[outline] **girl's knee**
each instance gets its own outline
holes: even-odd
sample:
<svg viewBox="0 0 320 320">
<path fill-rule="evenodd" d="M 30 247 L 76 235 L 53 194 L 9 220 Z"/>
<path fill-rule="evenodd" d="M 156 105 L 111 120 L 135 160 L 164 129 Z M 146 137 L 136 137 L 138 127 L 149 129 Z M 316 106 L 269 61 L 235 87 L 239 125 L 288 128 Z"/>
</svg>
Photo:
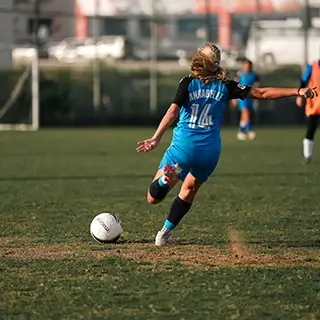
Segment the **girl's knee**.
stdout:
<svg viewBox="0 0 320 320">
<path fill-rule="evenodd" d="M 188 184 L 184 186 L 183 186 L 180 191 L 179 196 L 181 199 L 189 203 L 192 203 L 195 196 L 198 190 L 197 186 L 192 184 Z"/>
<path fill-rule="evenodd" d="M 151 196 L 150 192 L 148 192 L 147 197 L 147 201 L 149 204 L 153 204 L 154 205 L 159 203 L 163 201 L 163 199 L 159 200 L 161 199 L 156 199 Z"/>
<path fill-rule="evenodd" d="M 202 182 L 198 180 L 191 175 L 189 176 L 187 176 L 180 190 L 179 197 L 183 200 L 189 203 L 192 203 L 198 191 L 202 184 Z"/>
</svg>

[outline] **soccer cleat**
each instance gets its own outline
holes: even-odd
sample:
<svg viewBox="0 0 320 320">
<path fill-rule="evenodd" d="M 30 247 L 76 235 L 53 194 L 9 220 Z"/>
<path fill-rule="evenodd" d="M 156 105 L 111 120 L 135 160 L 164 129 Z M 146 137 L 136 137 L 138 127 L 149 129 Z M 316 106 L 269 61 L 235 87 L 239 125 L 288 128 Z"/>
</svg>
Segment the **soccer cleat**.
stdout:
<svg viewBox="0 0 320 320">
<path fill-rule="evenodd" d="M 167 232 L 159 231 L 156 236 L 155 241 L 155 245 L 158 246 L 163 246 L 168 245 L 172 243 L 172 232 Z"/>
<path fill-rule="evenodd" d="M 256 137 L 256 133 L 252 131 L 248 132 L 248 139 L 250 140 L 254 140 Z"/>
<path fill-rule="evenodd" d="M 180 174 L 182 170 L 178 164 L 172 165 L 168 164 L 163 167 L 163 173 L 166 178 L 167 183 L 168 182 L 172 181 L 176 179 L 178 174 Z"/>
<path fill-rule="evenodd" d="M 242 132 L 238 132 L 237 135 L 237 139 L 240 140 L 246 140 L 246 134 Z"/>
</svg>

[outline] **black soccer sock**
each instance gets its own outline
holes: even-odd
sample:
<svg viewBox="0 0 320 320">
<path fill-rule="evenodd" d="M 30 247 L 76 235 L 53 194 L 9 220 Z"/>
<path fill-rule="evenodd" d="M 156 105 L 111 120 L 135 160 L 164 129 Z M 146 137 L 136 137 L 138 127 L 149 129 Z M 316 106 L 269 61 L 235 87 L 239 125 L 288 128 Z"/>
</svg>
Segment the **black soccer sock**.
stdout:
<svg viewBox="0 0 320 320">
<path fill-rule="evenodd" d="M 187 214 L 191 207 L 191 204 L 190 204 L 178 197 L 175 197 L 177 198 L 173 201 L 167 220 L 168 221 L 175 226 L 177 226 L 185 215 Z"/>
<path fill-rule="evenodd" d="M 317 129 L 319 119 L 319 115 L 312 115 L 308 117 L 307 122 L 307 129 L 305 137 L 308 141 L 309 140 L 313 141 L 314 139 L 315 133 Z"/>
<path fill-rule="evenodd" d="M 153 181 L 151 185 L 150 184 L 149 192 L 152 197 L 156 200 L 160 200 L 159 201 L 164 199 L 168 193 L 170 188 L 169 184 L 165 184 L 160 181 L 161 177 L 160 178 Z"/>
</svg>

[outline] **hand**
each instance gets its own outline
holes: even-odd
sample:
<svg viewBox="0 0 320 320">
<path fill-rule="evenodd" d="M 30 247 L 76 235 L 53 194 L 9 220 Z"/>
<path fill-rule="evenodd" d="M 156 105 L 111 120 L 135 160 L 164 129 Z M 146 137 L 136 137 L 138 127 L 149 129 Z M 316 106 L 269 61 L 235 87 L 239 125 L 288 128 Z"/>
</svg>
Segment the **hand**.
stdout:
<svg viewBox="0 0 320 320">
<path fill-rule="evenodd" d="M 237 102 L 239 102 L 235 99 L 230 101 L 232 102 L 231 103 L 232 107 L 235 107 L 233 108 L 237 107 Z"/>
<path fill-rule="evenodd" d="M 302 97 L 303 97 L 307 99 L 312 99 L 319 96 L 318 95 L 316 88 L 317 90 L 317 87 L 312 87 L 314 88 L 301 88 L 298 92 L 299 96 Z"/>
<path fill-rule="evenodd" d="M 152 139 L 148 139 L 141 141 L 138 142 L 138 147 L 136 148 L 137 152 L 147 152 L 151 151 L 156 148 L 160 141 L 161 140 L 157 139 L 151 138 Z"/>
<path fill-rule="evenodd" d="M 296 99 L 296 105 L 299 107 L 303 107 L 305 102 L 305 98 L 301 96 L 298 96 Z"/>
</svg>

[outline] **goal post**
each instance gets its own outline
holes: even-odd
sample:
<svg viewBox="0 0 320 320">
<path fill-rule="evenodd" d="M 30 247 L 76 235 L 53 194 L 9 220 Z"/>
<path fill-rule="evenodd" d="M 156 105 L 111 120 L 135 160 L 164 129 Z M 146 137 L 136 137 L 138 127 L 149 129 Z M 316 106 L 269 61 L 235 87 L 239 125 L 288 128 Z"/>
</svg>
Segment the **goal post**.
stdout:
<svg viewBox="0 0 320 320">
<path fill-rule="evenodd" d="M 12 75 L 15 74 L 14 81 L 10 81 L 10 85 L 7 85 L 5 90 L 1 93 L 0 114 L 0 130 L 31 131 L 35 131 L 39 129 L 39 62 L 38 53 L 35 48 L 22 48 L 19 50 L 23 50 L 23 59 L 19 61 L 19 57 L 14 57 L 14 53 L 18 55 L 18 52 L 12 51 L 14 60 L 14 63 L 19 62 L 11 71 Z M 10 69 L 7 74 L 10 76 Z M 17 71 L 21 69 L 21 74 Z"/>
</svg>

